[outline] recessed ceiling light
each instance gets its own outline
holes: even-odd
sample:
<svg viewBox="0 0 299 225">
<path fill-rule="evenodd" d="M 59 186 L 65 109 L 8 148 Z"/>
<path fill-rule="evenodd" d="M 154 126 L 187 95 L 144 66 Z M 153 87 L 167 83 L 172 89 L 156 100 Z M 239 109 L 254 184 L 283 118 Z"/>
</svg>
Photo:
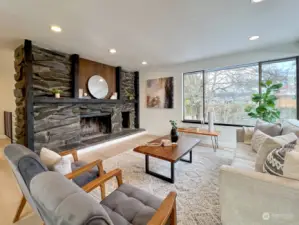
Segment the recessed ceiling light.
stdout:
<svg viewBox="0 0 299 225">
<path fill-rule="evenodd" d="M 251 3 L 259 3 L 265 0 L 251 0 Z"/>
<path fill-rule="evenodd" d="M 148 62 L 144 61 L 143 60 L 142 65 L 147 65 L 147 63 Z"/>
<path fill-rule="evenodd" d="M 256 40 L 260 38 L 259 36 L 252 36 L 250 37 L 249 38 L 250 41 Z"/>
<path fill-rule="evenodd" d="M 58 33 L 62 31 L 61 27 L 54 25 L 53 26 L 52 24 L 51 29 L 53 32 L 57 32 Z"/>
<path fill-rule="evenodd" d="M 109 49 L 109 51 L 111 54 L 115 54 L 116 53 L 116 49 Z"/>
</svg>

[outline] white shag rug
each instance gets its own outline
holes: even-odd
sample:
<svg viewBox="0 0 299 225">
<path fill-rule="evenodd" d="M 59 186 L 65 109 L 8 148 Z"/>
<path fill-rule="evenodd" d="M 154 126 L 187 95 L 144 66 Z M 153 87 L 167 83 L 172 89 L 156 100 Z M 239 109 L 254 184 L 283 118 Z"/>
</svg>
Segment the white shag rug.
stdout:
<svg viewBox="0 0 299 225">
<path fill-rule="evenodd" d="M 219 181 L 219 170 L 222 165 L 231 165 L 234 155 L 233 150 L 219 150 L 215 153 L 212 148 L 200 146 L 196 146 L 193 150 L 193 160 L 192 164 L 180 161 L 175 164 L 175 183 L 172 184 L 152 176 L 145 173 L 145 156 L 130 150 L 108 159 L 104 161 L 104 170 L 109 171 L 119 167 L 123 172 L 123 181 L 149 192 L 156 196 L 164 199 L 170 191 L 177 191 L 177 216 L 179 225 L 221 225 L 220 216 L 219 193 L 218 179 Z M 165 161 L 150 157 L 150 170 L 157 172 L 170 177 L 170 163 Z M 106 184 L 107 195 L 113 191 L 117 186 L 116 180 L 114 179 Z M 100 193 L 97 189 L 90 194 L 100 202 Z"/>
</svg>

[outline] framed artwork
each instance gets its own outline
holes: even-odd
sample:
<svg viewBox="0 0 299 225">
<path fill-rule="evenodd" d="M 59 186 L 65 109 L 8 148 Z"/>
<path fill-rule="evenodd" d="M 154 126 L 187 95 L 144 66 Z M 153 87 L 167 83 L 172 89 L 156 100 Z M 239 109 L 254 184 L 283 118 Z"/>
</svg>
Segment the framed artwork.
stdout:
<svg viewBox="0 0 299 225">
<path fill-rule="evenodd" d="M 146 89 L 146 102 L 147 108 L 173 108 L 173 92 L 174 90 L 173 77 L 167 77 L 163 78 L 153 79 L 147 80 Z"/>
</svg>

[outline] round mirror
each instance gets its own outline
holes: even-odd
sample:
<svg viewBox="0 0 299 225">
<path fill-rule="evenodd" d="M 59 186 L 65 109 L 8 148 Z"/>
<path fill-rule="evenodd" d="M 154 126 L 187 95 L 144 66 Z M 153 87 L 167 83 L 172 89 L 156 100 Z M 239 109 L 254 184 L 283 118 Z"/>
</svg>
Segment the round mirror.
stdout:
<svg viewBox="0 0 299 225">
<path fill-rule="evenodd" d="M 94 98 L 101 99 L 106 97 L 108 93 L 108 85 L 104 78 L 98 75 L 93 75 L 93 76 L 89 78 L 88 83 L 88 88 L 90 93 Z"/>
</svg>

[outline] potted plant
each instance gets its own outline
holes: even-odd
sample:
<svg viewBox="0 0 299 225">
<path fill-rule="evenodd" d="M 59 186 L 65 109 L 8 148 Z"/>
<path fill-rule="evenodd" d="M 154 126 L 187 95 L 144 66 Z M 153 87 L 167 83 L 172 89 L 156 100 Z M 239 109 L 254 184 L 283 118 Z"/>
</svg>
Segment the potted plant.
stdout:
<svg viewBox="0 0 299 225">
<path fill-rule="evenodd" d="M 177 129 L 177 125 L 176 121 L 172 120 L 169 121 L 172 127 L 170 134 L 171 136 L 171 140 L 174 144 L 175 143 L 177 142 L 179 137 L 178 134 Z"/>
<path fill-rule="evenodd" d="M 126 97 L 130 100 L 134 100 L 134 94 L 131 92 L 127 90 L 125 90 Z"/>
<path fill-rule="evenodd" d="M 60 98 L 60 94 L 64 92 L 63 91 L 58 89 L 52 89 L 52 93 L 55 94 L 55 98 Z"/>
<path fill-rule="evenodd" d="M 266 90 L 261 93 L 255 94 L 253 94 L 252 97 L 253 104 L 246 107 L 245 110 L 251 118 L 258 118 L 268 122 L 273 123 L 277 121 L 280 117 L 280 112 L 276 107 L 276 102 L 277 98 L 275 95 L 283 85 L 282 83 L 272 84 L 274 83 L 270 80 L 265 81 L 267 82 L 261 82 L 261 88 Z"/>
</svg>

